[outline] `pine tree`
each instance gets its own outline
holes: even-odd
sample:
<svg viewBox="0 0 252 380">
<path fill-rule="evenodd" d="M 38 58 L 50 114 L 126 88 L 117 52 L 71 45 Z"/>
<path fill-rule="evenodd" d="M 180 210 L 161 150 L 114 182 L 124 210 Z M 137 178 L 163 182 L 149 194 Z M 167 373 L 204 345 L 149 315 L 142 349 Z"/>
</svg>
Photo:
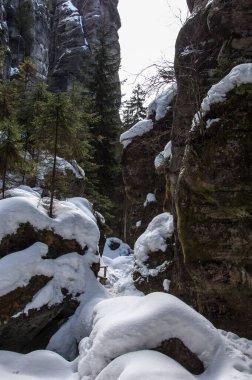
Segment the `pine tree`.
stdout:
<svg viewBox="0 0 252 380">
<path fill-rule="evenodd" d="M 94 150 L 94 161 L 96 165 L 96 188 L 93 194 L 99 201 L 107 220 L 112 219 L 112 214 L 115 209 L 115 204 L 117 196 L 116 182 L 119 174 L 119 154 L 118 141 L 121 124 L 119 116 L 120 96 L 118 98 L 118 88 L 119 84 L 117 75 L 118 69 L 118 65 L 113 54 L 116 48 L 115 43 L 111 40 L 112 36 L 109 25 L 105 18 L 97 34 L 97 41 L 91 48 L 91 57 L 86 72 L 86 84 L 93 103 L 93 110 L 97 116 L 96 122 L 91 125 L 92 142 Z"/>
<path fill-rule="evenodd" d="M 144 93 L 144 92 L 139 84 L 137 84 L 137 86 L 133 89 L 132 94 L 132 95 L 129 100 L 124 103 L 123 109 L 123 113 L 122 117 L 123 121 L 123 126 L 124 130 L 126 130 L 130 128 L 138 122 L 146 117 L 146 109 L 143 105 L 145 100 Z"/>
<path fill-rule="evenodd" d="M 53 217 L 53 204 L 57 183 L 57 155 L 65 156 L 69 156 L 75 148 L 76 136 L 76 132 L 79 128 L 80 118 L 78 111 L 71 101 L 69 95 L 65 93 L 49 93 L 47 100 L 42 102 L 41 113 L 35 120 L 40 137 L 40 143 L 43 148 L 51 153 L 53 158 L 50 188 L 50 201 L 49 216 Z"/>
<path fill-rule="evenodd" d="M 0 168 L 2 172 L 2 198 L 6 197 L 5 196 L 6 183 L 7 171 L 12 170 L 16 170 L 20 168 L 23 161 L 23 159 L 20 142 L 19 125 L 13 120 L 9 119 L 5 119 L 0 122 L 0 155 L 1 159 L 0 164 Z"/>
</svg>

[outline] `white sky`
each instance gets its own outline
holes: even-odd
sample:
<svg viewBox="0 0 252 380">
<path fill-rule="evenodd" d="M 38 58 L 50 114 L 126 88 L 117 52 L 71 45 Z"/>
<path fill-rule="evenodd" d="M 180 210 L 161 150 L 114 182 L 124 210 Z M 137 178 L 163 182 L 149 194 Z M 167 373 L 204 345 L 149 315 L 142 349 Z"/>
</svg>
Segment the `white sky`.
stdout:
<svg viewBox="0 0 252 380">
<path fill-rule="evenodd" d="M 127 93 L 123 100 L 131 96 L 131 91 L 135 84 L 134 81 L 136 77 L 131 74 L 137 74 L 145 67 L 153 63 L 160 61 L 161 57 L 165 56 L 168 60 L 173 61 L 174 57 L 174 48 L 177 35 L 181 27 L 181 23 L 176 16 L 179 16 L 181 10 L 182 19 L 185 19 L 187 12 L 186 0 L 119 0 L 119 5 L 118 7 L 122 24 L 119 34 L 122 62 L 121 60 L 120 80 L 128 79 L 126 85 L 122 85 L 122 93 Z"/>
</svg>

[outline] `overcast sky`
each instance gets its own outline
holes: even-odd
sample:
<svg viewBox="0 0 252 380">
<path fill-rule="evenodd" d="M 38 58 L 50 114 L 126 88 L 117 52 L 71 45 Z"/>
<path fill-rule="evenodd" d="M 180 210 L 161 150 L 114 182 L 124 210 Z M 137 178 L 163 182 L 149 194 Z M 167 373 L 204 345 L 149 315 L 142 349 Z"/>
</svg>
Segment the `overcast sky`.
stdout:
<svg viewBox="0 0 252 380">
<path fill-rule="evenodd" d="M 131 74 L 137 74 L 145 67 L 159 61 L 163 55 L 169 60 L 173 61 L 174 55 L 174 48 L 176 37 L 181 26 L 179 19 L 181 13 L 182 19 L 185 19 L 187 12 L 186 0 L 119 0 L 119 9 L 122 25 L 119 34 L 121 49 L 121 67 L 120 76 L 121 80 L 127 79 L 127 85 L 123 85 L 122 92 L 127 94 L 124 99 L 129 97 L 135 77 Z"/>
</svg>

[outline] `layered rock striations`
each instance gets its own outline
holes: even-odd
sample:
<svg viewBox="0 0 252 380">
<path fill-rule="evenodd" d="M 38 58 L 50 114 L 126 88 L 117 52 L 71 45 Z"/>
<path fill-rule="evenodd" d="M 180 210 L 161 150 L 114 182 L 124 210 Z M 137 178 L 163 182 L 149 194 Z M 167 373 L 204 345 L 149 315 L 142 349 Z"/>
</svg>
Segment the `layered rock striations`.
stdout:
<svg viewBox="0 0 252 380">
<path fill-rule="evenodd" d="M 164 136 L 164 145 L 171 140 L 171 157 L 165 164 L 166 184 L 162 191 L 164 211 L 172 211 L 174 219 L 174 237 L 175 241 L 171 272 L 168 279 L 170 283 L 170 292 L 183 299 L 212 321 L 216 326 L 251 338 L 251 303 L 252 297 L 251 274 L 252 211 L 251 206 L 251 108 L 251 86 L 252 78 L 250 62 L 252 61 L 251 2 L 247 0 L 238 2 L 217 0 L 207 1 L 187 1 L 191 15 L 182 27 L 176 42 L 175 68 L 177 84 L 177 95 L 173 110 L 172 119 L 168 123 L 164 121 L 164 128 L 171 128 L 170 135 Z M 137 149 L 136 138 L 123 152 L 124 177 L 127 190 L 131 188 L 136 164 L 127 169 L 134 143 Z M 134 191 L 135 195 L 145 187 L 146 176 L 138 177 Z M 145 152 L 139 151 L 139 162 L 146 160 L 146 151 L 151 148 L 153 142 L 149 142 Z M 145 171 L 154 173 L 153 164 L 146 161 Z M 151 287 L 146 283 L 146 292 Z M 141 144 L 146 143 L 144 135 Z M 157 139 L 162 136 L 157 131 Z M 145 289 L 142 281 L 141 288 Z"/>
<path fill-rule="evenodd" d="M 251 160 L 250 150 L 251 84 L 243 83 L 243 70 L 233 71 L 230 79 L 223 80 L 233 67 L 250 62 L 252 57 L 251 32 L 250 26 L 252 18 L 250 1 L 232 2 L 213 1 L 195 1 L 192 15 L 182 28 L 177 40 L 175 64 L 178 87 L 178 93 L 172 129 L 172 158 L 170 166 L 177 232 L 176 255 L 182 276 L 178 276 L 174 291 L 182 294 L 183 282 L 188 285 L 187 298 L 193 293 L 195 307 L 218 326 L 251 337 L 251 310 L 248 306 L 251 302 L 252 293 L 250 268 L 251 264 L 251 221 L 252 215 L 250 194 L 252 185 L 250 172 Z M 205 103 L 217 92 L 217 99 L 204 111 Z M 195 112 L 200 112 L 197 126 L 190 132 L 191 128 L 195 123 L 194 116 Z M 239 79 L 230 87 L 235 71 Z M 224 94 L 218 96 L 219 87 L 223 87 Z M 220 83 L 218 87 L 211 86 L 216 83 Z"/>
</svg>

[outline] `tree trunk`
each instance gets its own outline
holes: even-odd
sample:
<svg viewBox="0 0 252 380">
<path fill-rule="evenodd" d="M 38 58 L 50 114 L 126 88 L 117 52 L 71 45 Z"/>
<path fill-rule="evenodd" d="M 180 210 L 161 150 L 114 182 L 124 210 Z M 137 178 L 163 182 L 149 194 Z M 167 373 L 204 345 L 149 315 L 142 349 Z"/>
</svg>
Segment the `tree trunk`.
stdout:
<svg viewBox="0 0 252 380">
<path fill-rule="evenodd" d="M 51 185 L 50 208 L 49 211 L 49 217 L 53 218 L 53 203 L 55 188 L 56 172 L 57 156 L 58 138 L 59 119 L 59 107 L 57 107 L 56 114 L 56 121 L 55 132 L 54 151 L 54 157 L 52 174 Z"/>
<path fill-rule="evenodd" d="M 6 198 L 5 197 L 5 192 L 6 180 L 7 164 L 7 158 L 6 158 L 4 163 L 3 174 L 2 192 L 2 199 Z"/>
</svg>

